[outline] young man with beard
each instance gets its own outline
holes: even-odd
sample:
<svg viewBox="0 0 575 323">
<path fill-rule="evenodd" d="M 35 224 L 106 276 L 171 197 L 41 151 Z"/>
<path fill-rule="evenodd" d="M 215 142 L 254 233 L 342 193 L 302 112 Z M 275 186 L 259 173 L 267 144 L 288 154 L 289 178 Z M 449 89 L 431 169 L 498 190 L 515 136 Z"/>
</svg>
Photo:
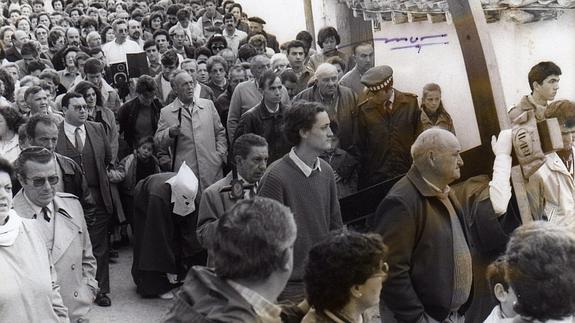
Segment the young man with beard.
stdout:
<svg viewBox="0 0 575 323">
<path fill-rule="evenodd" d="M 140 22 L 136 20 L 132 19 L 128 21 L 128 28 L 129 40 L 136 42 L 140 47 L 141 48 L 143 48 L 144 44 L 144 40 L 141 38 L 142 34 L 142 27 Z"/>
</svg>

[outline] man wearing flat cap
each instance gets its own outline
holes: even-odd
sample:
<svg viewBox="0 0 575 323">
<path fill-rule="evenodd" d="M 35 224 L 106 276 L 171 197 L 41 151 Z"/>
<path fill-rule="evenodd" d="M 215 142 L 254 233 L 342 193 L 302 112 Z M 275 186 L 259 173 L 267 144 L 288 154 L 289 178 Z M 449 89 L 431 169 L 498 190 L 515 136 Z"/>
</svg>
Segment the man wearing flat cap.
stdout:
<svg viewBox="0 0 575 323">
<path fill-rule="evenodd" d="M 410 153 L 410 148 L 417 136 L 417 129 L 420 117 L 420 111 L 418 107 L 417 96 L 413 94 L 401 92 L 393 88 L 393 71 L 391 67 L 383 65 L 370 68 L 361 78 L 361 83 L 367 87 L 369 97 L 358 106 L 358 130 L 357 145 L 360 151 L 362 166 L 360 173 L 360 187 L 365 188 L 404 174 L 408 171 L 412 161 Z"/>
<path fill-rule="evenodd" d="M 267 24 L 262 18 L 258 17 L 248 17 L 250 31 L 249 34 L 250 37 L 254 35 L 260 34 L 266 37 L 268 47 L 272 48 L 276 53 L 279 53 L 279 44 L 277 40 L 275 35 L 270 34 L 265 31 L 263 25 Z"/>
</svg>

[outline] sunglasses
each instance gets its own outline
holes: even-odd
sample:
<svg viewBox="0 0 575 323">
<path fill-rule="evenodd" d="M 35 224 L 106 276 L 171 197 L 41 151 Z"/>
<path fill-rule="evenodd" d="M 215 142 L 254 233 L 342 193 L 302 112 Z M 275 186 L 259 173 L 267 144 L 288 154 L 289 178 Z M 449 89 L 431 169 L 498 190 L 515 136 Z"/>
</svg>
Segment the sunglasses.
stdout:
<svg viewBox="0 0 575 323">
<path fill-rule="evenodd" d="M 41 187 L 45 185 L 46 181 L 51 185 L 56 185 L 59 181 L 59 177 L 56 175 L 51 175 L 53 176 L 43 177 L 35 177 L 31 178 L 33 186 L 36 187 Z"/>
</svg>

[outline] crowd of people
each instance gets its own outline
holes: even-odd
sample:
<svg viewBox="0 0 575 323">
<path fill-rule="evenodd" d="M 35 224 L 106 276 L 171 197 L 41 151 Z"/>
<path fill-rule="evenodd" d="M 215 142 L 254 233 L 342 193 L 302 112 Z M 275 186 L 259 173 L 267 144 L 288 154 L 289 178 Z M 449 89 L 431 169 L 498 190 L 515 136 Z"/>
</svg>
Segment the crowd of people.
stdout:
<svg viewBox="0 0 575 323">
<path fill-rule="evenodd" d="M 573 137 L 575 130 L 575 102 L 555 99 L 562 70 L 552 62 L 541 62 L 532 68 L 527 78 L 532 91 L 508 112 L 513 126 L 492 139 L 491 173 L 460 180 L 461 150 L 452 119 L 441 100 L 444 90 L 436 83 L 425 84 L 420 96 L 397 90 L 391 66 L 374 64 L 374 47 L 369 41 L 356 43 L 350 56 L 338 49 L 342 38 L 334 27 L 322 27 L 315 38 L 303 30 L 294 39 L 283 43 L 265 30 L 265 19 L 248 15 L 237 0 L 122 1 L 118 0 L 11 0 L 0 4 L 0 185 L 0 322 L 87 322 L 92 305 L 112 306 L 115 286 L 110 286 L 110 264 L 118 257 L 117 246 L 129 243 L 133 248 L 132 278 L 141 297 L 155 297 L 173 302 L 163 319 L 167 322 L 373 322 L 483 322 L 573 320 L 575 305 L 575 199 Z M 396 182 L 366 223 L 363 234 L 343 224 L 339 200 L 390 180 Z M 512 205 L 511 171 L 513 154 L 519 160 L 534 224 L 522 224 Z M 538 130 L 537 123 L 547 121 L 560 128 L 564 148 L 547 151 L 542 145 L 551 135 Z M 519 139 L 527 134 L 534 139 L 528 151 Z"/>
</svg>

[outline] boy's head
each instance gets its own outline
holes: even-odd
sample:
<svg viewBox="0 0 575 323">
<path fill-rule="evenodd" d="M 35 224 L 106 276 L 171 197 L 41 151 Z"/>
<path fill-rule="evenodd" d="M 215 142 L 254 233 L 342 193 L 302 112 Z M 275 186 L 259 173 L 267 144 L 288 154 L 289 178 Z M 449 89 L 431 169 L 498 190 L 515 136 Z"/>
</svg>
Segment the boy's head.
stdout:
<svg viewBox="0 0 575 323">
<path fill-rule="evenodd" d="M 153 156 L 154 152 L 154 141 L 153 137 L 149 136 L 148 137 L 144 137 L 139 140 L 136 152 L 137 159 L 144 160 L 151 158 Z"/>
<path fill-rule="evenodd" d="M 506 263 L 504 257 L 499 257 L 487 267 L 486 276 L 490 290 L 492 290 L 495 297 L 500 304 L 502 312 L 509 318 L 515 316 L 516 314 L 513 307 L 517 299 L 514 292 L 505 279 L 505 269 Z"/>
</svg>

